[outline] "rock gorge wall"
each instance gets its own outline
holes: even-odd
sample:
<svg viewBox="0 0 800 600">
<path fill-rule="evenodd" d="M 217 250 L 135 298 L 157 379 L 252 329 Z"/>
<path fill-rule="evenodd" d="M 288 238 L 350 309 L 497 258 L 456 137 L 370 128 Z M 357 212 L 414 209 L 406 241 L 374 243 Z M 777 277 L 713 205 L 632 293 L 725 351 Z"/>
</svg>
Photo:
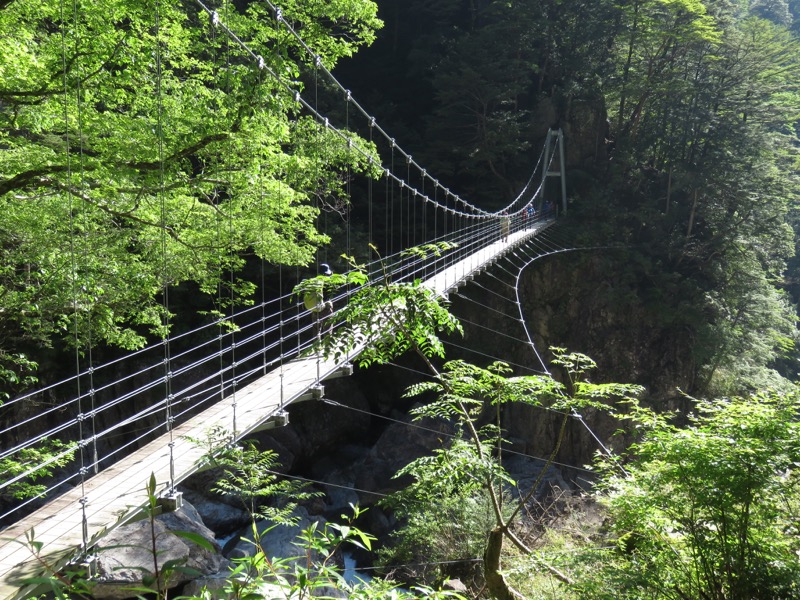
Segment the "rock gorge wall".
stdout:
<svg viewBox="0 0 800 600">
<path fill-rule="evenodd" d="M 685 401 L 677 389 L 690 390 L 695 368 L 690 358 L 691 339 L 687 332 L 673 329 L 656 314 L 647 301 L 648 284 L 618 267 L 625 254 L 617 250 L 577 249 L 573 251 L 539 258 L 526 268 L 520 280 L 520 298 L 526 323 L 539 354 L 546 363 L 551 355 L 547 348 L 557 346 L 588 355 L 599 365 L 590 376 L 591 381 L 633 383 L 645 386 L 645 402 L 653 406 L 672 409 L 681 407 Z M 482 275 L 475 286 L 465 288 L 461 294 L 472 299 L 454 298 L 453 311 L 465 324 L 465 345 L 515 365 L 515 373 L 524 374 L 526 370 L 541 371 L 542 366 L 533 350 L 525 343 L 525 333 L 520 322 L 513 322 L 515 308 L 492 293 L 493 286 L 502 285 L 489 275 Z M 546 456 L 553 450 L 562 416 L 533 407 L 517 405 L 508 407 L 504 416 L 507 435 L 531 455 Z M 599 446 L 582 424 L 571 421 L 557 461 L 577 466 L 588 463 Z M 585 421 L 600 438 L 613 446 L 622 446 L 626 441 L 613 436 L 619 425 L 618 421 L 590 409 L 583 414 Z M 463 358 L 483 364 L 475 356 L 464 353 Z M 555 378 L 562 379 L 559 370 L 548 365 Z M 564 237 L 569 240 L 569 224 Z"/>
</svg>

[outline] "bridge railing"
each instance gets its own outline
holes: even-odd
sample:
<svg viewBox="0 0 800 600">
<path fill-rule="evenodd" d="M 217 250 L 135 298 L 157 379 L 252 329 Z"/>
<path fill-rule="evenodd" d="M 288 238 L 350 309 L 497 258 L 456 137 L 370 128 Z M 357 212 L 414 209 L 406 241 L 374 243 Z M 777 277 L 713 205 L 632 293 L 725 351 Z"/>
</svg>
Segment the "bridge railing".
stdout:
<svg viewBox="0 0 800 600">
<path fill-rule="evenodd" d="M 74 376 L 19 396 L 0 407 L 0 461 L 8 459 L 23 463 L 25 468 L 14 474 L 0 474 L 0 526 L 6 526 L 54 495 L 68 489 L 207 407 L 226 398 L 230 399 L 231 431 L 236 431 L 235 390 L 312 348 L 316 336 L 315 317 L 290 292 L 216 320 L 84 370 Z M 461 227 L 434 237 L 429 242 L 448 242 L 456 248 L 443 254 L 422 256 L 398 252 L 366 265 L 370 281 L 378 284 L 386 275 L 393 281 L 423 280 L 440 273 L 459 260 L 491 244 L 503 241 L 505 218 L 511 232 L 535 223 L 521 211 L 507 217 L 465 217 Z M 52 470 L 53 476 L 42 478 L 44 488 L 30 500 L 16 500 L 12 494 L 44 468 Z M 55 439 L 70 445 L 45 461 L 34 460 L 36 451 Z M 355 290 L 344 288 L 331 300 L 337 309 L 343 307 Z M 26 416 L 13 422 L 6 416 L 12 413 Z M 538 213 L 537 220 L 552 216 Z"/>
</svg>

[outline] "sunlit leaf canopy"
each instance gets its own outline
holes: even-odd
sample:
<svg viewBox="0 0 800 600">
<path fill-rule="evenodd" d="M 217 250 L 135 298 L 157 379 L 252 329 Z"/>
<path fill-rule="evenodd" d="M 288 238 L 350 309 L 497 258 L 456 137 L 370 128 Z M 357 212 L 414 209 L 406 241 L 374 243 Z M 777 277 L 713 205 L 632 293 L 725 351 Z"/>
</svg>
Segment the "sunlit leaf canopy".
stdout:
<svg viewBox="0 0 800 600">
<path fill-rule="evenodd" d="M 350 151 L 337 134 L 317 123 L 298 103 L 294 91 L 304 92 L 303 75 L 316 69 L 316 61 L 276 19 L 267 3 L 209 3 L 214 18 L 198 3 L 145 0 L 111 0 L 105 3 L 11 0 L 0 3 L 0 131 L 0 253 L 0 351 L 13 348 L 20 339 L 46 344 L 59 335 L 93 338 L 131 348 L 143 344 L 141 325 L 158 330 L 168 309 L 157 296 L 167 287 L 192 280 L 205 293 L 213 293 L 253 255 L 274 264 L 306 265 L 326 236 L 315 227 L 321 202 L 345 200 L 346 172 L 355 173 L 370 169 L 364 153 Z M 380 24 L 372 1 L 343 0 L 325 3 L 283 2 L 282 14 L 327 68 L 370 41 Z M 264 60 L 263 67 L 225 32 L 225 25 Z M 234 294 L 248 294 L 253 285 L 233 282 Z M 354 140 L 367 153 L 370 144 Z"/>
</svg>

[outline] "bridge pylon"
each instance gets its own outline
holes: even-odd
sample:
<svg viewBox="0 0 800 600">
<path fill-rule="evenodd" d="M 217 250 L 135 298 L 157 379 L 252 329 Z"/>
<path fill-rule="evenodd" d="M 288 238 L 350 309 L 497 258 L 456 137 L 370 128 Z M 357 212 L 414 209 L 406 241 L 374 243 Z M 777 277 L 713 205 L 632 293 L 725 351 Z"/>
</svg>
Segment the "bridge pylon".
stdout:
<svg viewBox="0 0 800 600">
<path fill-rule="evenodd" d="M 557 130 L 549 129 L 545 143 L 543 175 L 542 184 L 542 196 L 543 198 L 548 177 L 560 177 L 561 187 L 561 213 L 566 215 L 567 209 L 566 176 L 565 169 L 565 162 L 564 139 L 563 132 L 560 128 Z M 550 163 L 557 150 L 559 154 L 558 170 L 550 170 Z"/>
</svg>

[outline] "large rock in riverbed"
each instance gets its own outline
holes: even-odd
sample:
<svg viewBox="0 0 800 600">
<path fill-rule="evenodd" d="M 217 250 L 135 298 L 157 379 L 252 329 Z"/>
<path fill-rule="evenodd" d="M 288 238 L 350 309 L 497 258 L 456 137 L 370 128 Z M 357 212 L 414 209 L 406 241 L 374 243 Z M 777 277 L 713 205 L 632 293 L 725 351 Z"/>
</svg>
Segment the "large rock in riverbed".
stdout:
<svg viewBox="0 0 800 600">
<path fill-rule="evenodd" d="M 182 508 L 174 512 L 157 515 L 152 524 L 148 518 L 119 527 L 106 536 L 98 546 L 97 565 L 97 575 L 92 593 L 95 599 L 121 599 L 134 597 L 139 593 L 131 589 L 143 586 L 143 578 L 154 573 L 153 542 L 154 538 L 158 564 L 162 566 L 168 561 L 181 561 L 181 566 L 194 570 L 199 574 L 208 575 L 228 570 L 228 562 L 222 557 L 213 532 L 204 525 L 198 513 L 191 504 L 184 502 Z M 213 544 L 217 551 L 210 551 L 174 533 L 175 531 L 189 532 L 201 536 Z M 169 574 L 168 585 L 172 587 L 194 578 L 189 574 L 174 571 Z"/>
</svg>

